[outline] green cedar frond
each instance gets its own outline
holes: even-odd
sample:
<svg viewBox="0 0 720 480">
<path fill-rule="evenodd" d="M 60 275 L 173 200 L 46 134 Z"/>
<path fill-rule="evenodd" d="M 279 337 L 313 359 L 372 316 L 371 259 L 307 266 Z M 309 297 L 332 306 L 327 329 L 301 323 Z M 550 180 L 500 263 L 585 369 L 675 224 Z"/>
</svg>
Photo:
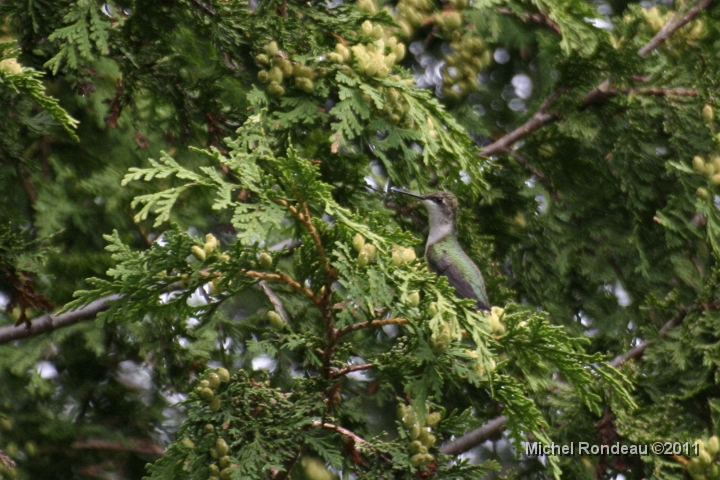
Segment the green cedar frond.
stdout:
<svg viewBox="0 0 720 480">
<path fill-rule="evenodd" d="M 108 21 L 101 16 L 97 3 L 92 0 L 77 0 L 62 20 L 67 26 L 56 30 L 48 37 L 49 41 L 54 42 L 60 45 L 59 49 L 56 55 L 45 63 L 45 67 L 50 68 L 55 75 L 64 64 L 71 70 L 77 69 L 80 62 L 90 62 L 96 58 L 96 53 L 105 54 L 108 48 L 110 26 Z"/>
</svg>

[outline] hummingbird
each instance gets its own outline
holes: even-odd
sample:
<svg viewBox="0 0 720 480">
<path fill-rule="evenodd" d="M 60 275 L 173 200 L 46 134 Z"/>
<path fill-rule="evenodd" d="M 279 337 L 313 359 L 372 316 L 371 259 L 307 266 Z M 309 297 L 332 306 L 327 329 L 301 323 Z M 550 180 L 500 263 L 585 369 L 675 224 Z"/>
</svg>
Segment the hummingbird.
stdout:
<svg viewBox="0 0 720 480">
<path fill-rule="evenodd" d="M 457 294 L 461 297 L 475 300 L 478 309 L 485 311 L 490 311 L 490 305 L 483 277 L 479 269 L 459 244 L 457 237 L 457 220 L 458 200 L 451 192 L 439 191 L 423 195 L 416 194 L 392 187 L 391 191 L 420 199 L 427 209 L 429 216 L 429 230 L 425 250 L 425 260 L 433 271 L 448 278 L 449 282 L 455 289 Z"/>
</svg>

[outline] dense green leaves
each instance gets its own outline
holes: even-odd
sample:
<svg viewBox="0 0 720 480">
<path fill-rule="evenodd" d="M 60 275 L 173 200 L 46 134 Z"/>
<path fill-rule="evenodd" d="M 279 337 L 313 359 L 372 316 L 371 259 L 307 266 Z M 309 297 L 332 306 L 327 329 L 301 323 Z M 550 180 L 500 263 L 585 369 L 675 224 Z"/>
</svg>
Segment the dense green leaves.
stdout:
<svg viewBox="0 0 720 480">
<path fill-rule="evenodd" d="M 720 164 L 715 110 L 720 66 L 717 61 L 718 9 L 694 2 L 651 6 L 625 2 L 409 0 L 383 4 L 370 0 L 337 4 L 290 1 L 41 2 L 22 0 L 1 3 L 5 34 L 0 65 L 0 217 L 11 227 L 0 230 L 0 298 L 10 311 L 1 317 L 0 339 L 25 338 L 0 348 L 0 451 L 19 464 L 13 470 L 0 454 L 0 476 L 27 478 L 288 478 L 480 478 L 499 468 L 510 478 L 714 478 L 719 468 L 714 457 L 635 455 L 523 458 L 523 442 L 621 444 L 703 440 L 710 450 L 718 422 L 720 216 L 717 205 Z M 420 259 L 428 218 L 418 202 L 386 193 L 388 184 L 417 191 L 450 190 L 460 199 L 458 239 L 484 273 L 493 310 L 481 315 Z M 11 324 L 49 312 L 54 303 L 76 319 L 44 337 Z M 503 426 L 463 460 L 443 454 L 458 438 L 487 423 Z M 667 28 L 688 14 L 686 26 Z"/>
</svg>

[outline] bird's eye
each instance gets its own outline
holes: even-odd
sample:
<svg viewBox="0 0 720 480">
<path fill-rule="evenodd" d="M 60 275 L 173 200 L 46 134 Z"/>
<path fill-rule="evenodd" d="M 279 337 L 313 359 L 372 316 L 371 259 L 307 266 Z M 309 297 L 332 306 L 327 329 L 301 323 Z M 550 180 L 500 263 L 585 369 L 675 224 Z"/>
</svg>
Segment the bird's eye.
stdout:
<svg viewBox="0 0 720 480">
<path fill-rule="evenodd" d="M 435 203 L 440 204 L 444 201 L 443 200 L 441 197 L 437 197 L 432 199 Z"/>
</svg>

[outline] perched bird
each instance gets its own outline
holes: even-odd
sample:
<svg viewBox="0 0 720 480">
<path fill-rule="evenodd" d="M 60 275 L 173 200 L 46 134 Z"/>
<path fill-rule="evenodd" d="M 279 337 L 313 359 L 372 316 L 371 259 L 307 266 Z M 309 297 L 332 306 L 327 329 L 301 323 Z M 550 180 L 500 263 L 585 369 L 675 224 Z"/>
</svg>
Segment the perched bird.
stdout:
<svg viewBox="0 0 720 480">
<path fill-rule="evenodd" d="M 479 269 L 471 259 L 464 251 L 457 240 L 457 217 L 458 203 L 457 199 L 452 193 L 441 191 L 421 195 L 394 188 L 390 188 L 394 192 L 410 196 L 420 199 L 427 209 L 429 216 L 429 231 L 425 251 L 425 259 L 431 269 L 440 275 L 447 277 L 459 296 L 475 300 L 478 308 L 484 311 L 490 311 L 490 304 L 486 291 L 485 282 Z"/>
</svg>

